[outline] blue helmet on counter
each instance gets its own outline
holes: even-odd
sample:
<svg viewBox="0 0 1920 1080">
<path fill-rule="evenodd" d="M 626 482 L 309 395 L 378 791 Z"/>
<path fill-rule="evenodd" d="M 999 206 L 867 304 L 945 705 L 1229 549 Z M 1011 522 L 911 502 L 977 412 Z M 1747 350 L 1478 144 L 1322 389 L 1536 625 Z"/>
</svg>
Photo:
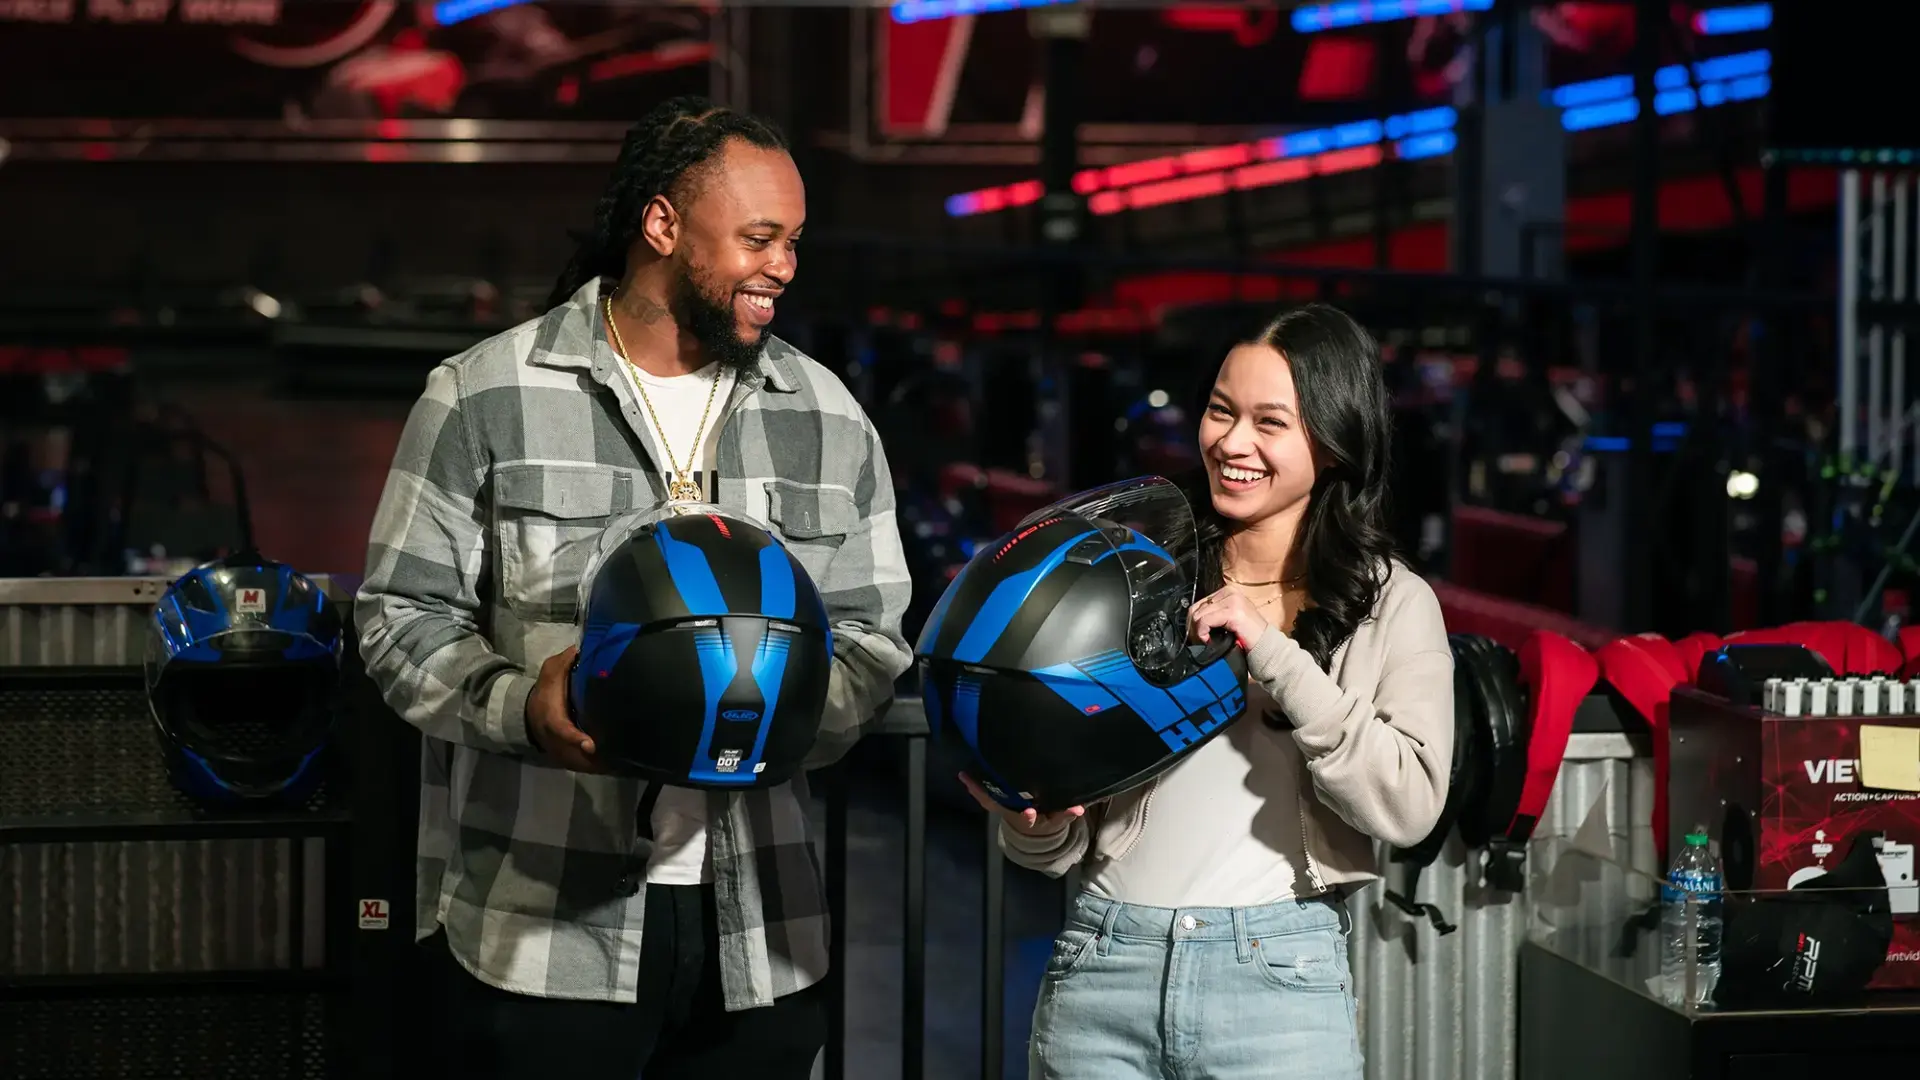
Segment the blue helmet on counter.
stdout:
<svg viewBox="0 0 1920 1080">
<path fill-rule="evenodd" d="M 343 625 L 338 612 L 315 581 L 287 566 L 248 551 L 199 565 L 168 585 L 150 618 L 144 668 L 147 697 L 174 785 L 190 796 L 212 802 L 304 801 L 319 782 L 318 760 L 330 736 L 338 707 Z"/>
<path fill-rule="evenodd" d="M 582 582 L 580 650 L 569 678 L 569 705 L 575 724 L 596 743 L 596 756 L 616 772 L 680 787 L 735 789 L 777 786 L 793 777 L 816 742 L 825 707 L 832 657 L 832 633 L 823 599 L 807 572 L 770 529 L 739 514 L 706 504 L 672 503 L 619 520 L 604 533 Z"/>
<path fill-rule="evenodd" d="M 1086 804 L 1148 782 L 1223 730 L 1246 710 L 1246 658 L 1228 634 L 1203 647 L 1188 643 L 1187 619 L 1198 568 L 1198 534 L 1189 503 L 1179 486 L 1154 475 L 1083 492 L 1035 512 L 1007 535 L 977 552 L 931 611 L 917 646 L 924 699 L 932 731 L 973 761 L 972 773 L 995 799 L 1010 807 L 1053 811 Z"/>
</svg>

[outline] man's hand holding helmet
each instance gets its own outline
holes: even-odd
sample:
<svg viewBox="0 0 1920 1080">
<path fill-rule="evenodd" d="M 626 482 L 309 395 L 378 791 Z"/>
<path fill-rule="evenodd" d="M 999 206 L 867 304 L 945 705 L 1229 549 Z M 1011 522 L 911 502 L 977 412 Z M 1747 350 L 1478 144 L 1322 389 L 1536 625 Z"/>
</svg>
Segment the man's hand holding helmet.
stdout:
<svg viewBox="0 0 1920 1080">
<path fill-rule="evenodd" d="M 594 757 L 595 747 L 592 739 L 575 726 L 568 715 L 567 700 L 567 683 L 573 661 L 579 650 L 577 646 L 571 646 L 543 662 L 526 706 L 526 727 L 529 738 L 535 748 L 556 764 L 575 772 L 598 773 L 606 771 Z"/>
</svg>

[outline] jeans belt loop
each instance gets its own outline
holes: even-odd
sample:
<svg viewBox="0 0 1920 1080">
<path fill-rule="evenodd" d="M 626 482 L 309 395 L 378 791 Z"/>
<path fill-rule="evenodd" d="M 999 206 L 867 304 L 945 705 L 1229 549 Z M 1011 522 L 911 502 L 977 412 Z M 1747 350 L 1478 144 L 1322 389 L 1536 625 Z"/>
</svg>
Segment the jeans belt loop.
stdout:
<svg viewBox="0 0 1920 1080">
<path fill-rule="evenodd" d="M 1254 947 L 1247 926 L 1245 908 L 1233 907 L 1231 913 L 1237 960 L 1241 963 L 1248 963 L 1254 958 Z"/>
<path fill-rule="evenodd" d="M 1104 957 L 1108 955 L 1114 930 L 1122 905 L 1118 900 L 1109 900 L 1102 915 L 1101 924 L 1096 943 L 1097 954 Z"/>
</svg>

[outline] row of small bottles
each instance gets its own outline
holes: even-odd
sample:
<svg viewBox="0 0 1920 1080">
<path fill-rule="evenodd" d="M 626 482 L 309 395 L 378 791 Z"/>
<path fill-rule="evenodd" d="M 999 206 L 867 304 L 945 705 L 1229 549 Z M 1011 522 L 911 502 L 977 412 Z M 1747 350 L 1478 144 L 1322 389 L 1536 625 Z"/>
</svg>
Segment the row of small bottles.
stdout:
<svg viewBox="0 0 1920 1080">
<path fill-rule="evenodd" d="M 1763 685 L 1763 709 L 1769 713 L 1788 716 L 1836 717 L 1905 715 L 1920 712 L 1920 679 L 1904 680 L 1896 677 L 1875 675 L 1812 679 L 1800 678 L 1791 679 L 1769 678 Z"/>
</svg>

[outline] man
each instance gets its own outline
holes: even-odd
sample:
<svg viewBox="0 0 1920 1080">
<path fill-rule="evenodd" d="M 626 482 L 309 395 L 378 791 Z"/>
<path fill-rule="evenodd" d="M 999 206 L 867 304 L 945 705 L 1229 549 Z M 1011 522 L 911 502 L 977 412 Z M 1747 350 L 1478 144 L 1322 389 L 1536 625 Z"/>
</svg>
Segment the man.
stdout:
<svg viewBox="0 0 1920 1080">
<path fill-rule="evenodd" d="M 765 122 L 695 98 L 664 103 L 630 131 L 588 236 L 557 287 L 551 311 L 438 366 L 410 417 L 372 530 L 366 583 L 359 595 L 362 655 L 388 703 L 424 733 L 418 893 L 421 934 L 447 956 L 453 1074 L 469 1078 L 806 1078 L 824 1040 L 828 918 L 804 816 L 805 778 L 760 793 L 661 788 L 601 773 L 592 742 L 568 721 L 564 680 L 577 643 L 578 591 L 592 544 L 613 517 L 669 499 L 709 502 L 772 524 L 820 588 L 833 621 L 835 654 L 826 717 L 809 768 L 838 759 L 885 708 L 911 656 L 898 628 L 909 590 L 886 460 L 872 424 L 837 378 L 765 329 L 792 277 L 805 216 L 804 189 L 781 135 Z"/>
</svg>

